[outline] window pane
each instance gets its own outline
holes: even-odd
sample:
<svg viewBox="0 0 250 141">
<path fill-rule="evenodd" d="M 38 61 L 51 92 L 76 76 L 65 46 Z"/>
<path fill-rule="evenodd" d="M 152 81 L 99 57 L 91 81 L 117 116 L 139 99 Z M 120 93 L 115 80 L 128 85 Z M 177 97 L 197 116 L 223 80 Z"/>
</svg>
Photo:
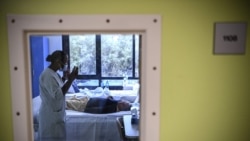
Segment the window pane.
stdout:
<svg viewBox="0 0 250 141">
<path fill-rule="evenodd" d="M 104 79 L 102 80 L 104 88 L 106 85 L 107 87 L 107 83 L 108 81 L 108 86 L 122 86 L 123 82 L 122 78 L 121 80 L 117 79 L 119 80 L 113 80 L 109 79 L 109 80 Z"/>
<path fill-rule="evenodd" d="M 135 77 L 139 78 L 139 73 L 140 63 L 139 65 L 140 61 L 140 54 L 139 56 L 140 52 L 140 47 L 139 49 L 140 43 L 139 45 L 140 42 L 139 35 L 135 35 Z"/>
<path fill-rule="evenodd" d="M 96 73 L 96 36 L 91 34 L 92 35 L 88 34 L 89 35 L 70 35 L 69 38 L 70 43 L 69 47 L 70 53 L 70 66 L 71 70 L 74 66 L 78 66 L 79 68 L 79 75 L 95 75 Z"/>
<path fill-rule="evenodd" d="M 102 35 L 101 38 L 101 53 L 102 77 L 121 77 L 125 75 L 132 77 L 132 70 L 133 63 L 132 65 L 133 56 L 132 35 L 128 35 L 115 34 L 111 35 Z"/>
<path fill-rule="evenodd" d="M 76 82 L 78 87 L 90 86 L 94 86 L 98 87 L 99 85 L 99 80 L 93 79 L 77 79 Z"/>
</svg>

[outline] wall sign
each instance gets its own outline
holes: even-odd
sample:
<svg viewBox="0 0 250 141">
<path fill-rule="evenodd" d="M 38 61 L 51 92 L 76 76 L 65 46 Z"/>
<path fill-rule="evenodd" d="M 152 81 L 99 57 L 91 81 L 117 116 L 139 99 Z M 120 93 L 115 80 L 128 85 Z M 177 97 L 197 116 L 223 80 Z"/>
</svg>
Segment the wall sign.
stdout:
<svg viewBox="0 0 250 141">
<path fill-rule="evenodd" d="M 220 23 L 215 23 L 214 43 L 214 53 L 217 54 L 244 54 L 245 52 L 246 41 L 247 27 L 247 23 L 237 23 L 231 22 L 225 23 L 227 22 L 222 23 L 222 22 Z"/>
</svg>

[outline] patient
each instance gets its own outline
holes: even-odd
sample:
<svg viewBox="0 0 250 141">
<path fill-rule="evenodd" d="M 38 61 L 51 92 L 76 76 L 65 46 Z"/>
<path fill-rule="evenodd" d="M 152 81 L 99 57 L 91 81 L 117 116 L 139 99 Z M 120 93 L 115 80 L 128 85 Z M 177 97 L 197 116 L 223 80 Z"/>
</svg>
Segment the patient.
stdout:
<svg viewBox="0 0 250 141">
<path fill-rule="evenodd" d="M 68 109 L 85 112 L 88 113 L 101 114 L 112 113 L 120 111 L 129 111 L 131 107 L 131 105 L 128 101 L 122 100 L 114 100 L 112 96 L 108 96 L 107 98 L 101 98 L 97 97 L 91 98 L 87 96 L 82 98 L 76 98 L 75 96 L 70 99 L 66 100 L 67 108 Z"/>
</svg>

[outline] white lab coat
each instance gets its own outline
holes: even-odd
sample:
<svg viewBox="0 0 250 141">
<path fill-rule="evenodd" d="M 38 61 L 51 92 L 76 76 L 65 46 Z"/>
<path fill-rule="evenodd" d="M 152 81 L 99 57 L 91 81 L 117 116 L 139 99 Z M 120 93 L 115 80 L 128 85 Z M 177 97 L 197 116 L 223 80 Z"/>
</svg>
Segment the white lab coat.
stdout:
<svg viewBox="0 0 250 141">
<path fill-rule="evenodd" d="M 65 140 L 66 136 L 65 121 L 65 98 L 61 89 L 63 85 L 63 83 L 57 72 L 56 72 L 49 68 L 48 68 L 44 70 L 40 76 L 39 80 L 40 96 L 42 101 L 39 113 L 39 134 L 40 138 L 42 141 L 47 140 L 45 141 Z"/>
</svg>

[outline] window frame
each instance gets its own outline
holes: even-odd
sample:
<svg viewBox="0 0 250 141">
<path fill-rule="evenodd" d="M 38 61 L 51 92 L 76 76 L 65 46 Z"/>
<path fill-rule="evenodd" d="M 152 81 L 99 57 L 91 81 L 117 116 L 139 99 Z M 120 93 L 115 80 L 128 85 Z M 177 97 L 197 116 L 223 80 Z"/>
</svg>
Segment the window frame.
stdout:
<svg viewBox="0 0 250 141">
<path fill-rule="evenodd" d="M 96 74 L 94 75 L 78 75 L 77 77 L 77 81 L 80 80 L 98 80 L 98 86 L 95 85 L 91 86 L 79 86 L 79 88 L 83 88 L 94 89 L 97 87 L 102 85 L 102 80 L 123 80 L 124 76 L 118 77 L 106 77 L 102 76 L 102 66 L 101 59 L 102 61 L 101 54 L 101 38 L 102 34 L 95 34 L 96 50 Z M 136 57 L 135 59 L 136 53 L 135 55 L 136 42 L 135 35 L 138 35 L 136 34 L 131 34 L 132 38 L 132 76 L 128 77 L 129 80 L 135 80 L 139 81 L 140 77 L 140 72 L 138 77 L 135 76 L 135 66 Z M 69 55 L 69 59 L 70 57 L 70 40 L 69 36 L 71 35 L 62 35 L 62 49 Z M 109 84 L 109 89 L 114 90 L 119 90 L 123 89 L 123 85 L 114 86 L 110 85 Z M 139 37 L 139 53 L 139 58 L 138 62 L 140 65 L 140 59 L 141 41 L 141 35 L 139 34 L 138 33 Z M 68 64 L 68 65 L 70 69 L 70 58 Z M 115 33 L 114 33 L 110 35 L 115 35 Z M 80 34 L 79 36 L 81 36 Z M 140 67 L 139 68 L 140 70 Z"/>
</svg>

